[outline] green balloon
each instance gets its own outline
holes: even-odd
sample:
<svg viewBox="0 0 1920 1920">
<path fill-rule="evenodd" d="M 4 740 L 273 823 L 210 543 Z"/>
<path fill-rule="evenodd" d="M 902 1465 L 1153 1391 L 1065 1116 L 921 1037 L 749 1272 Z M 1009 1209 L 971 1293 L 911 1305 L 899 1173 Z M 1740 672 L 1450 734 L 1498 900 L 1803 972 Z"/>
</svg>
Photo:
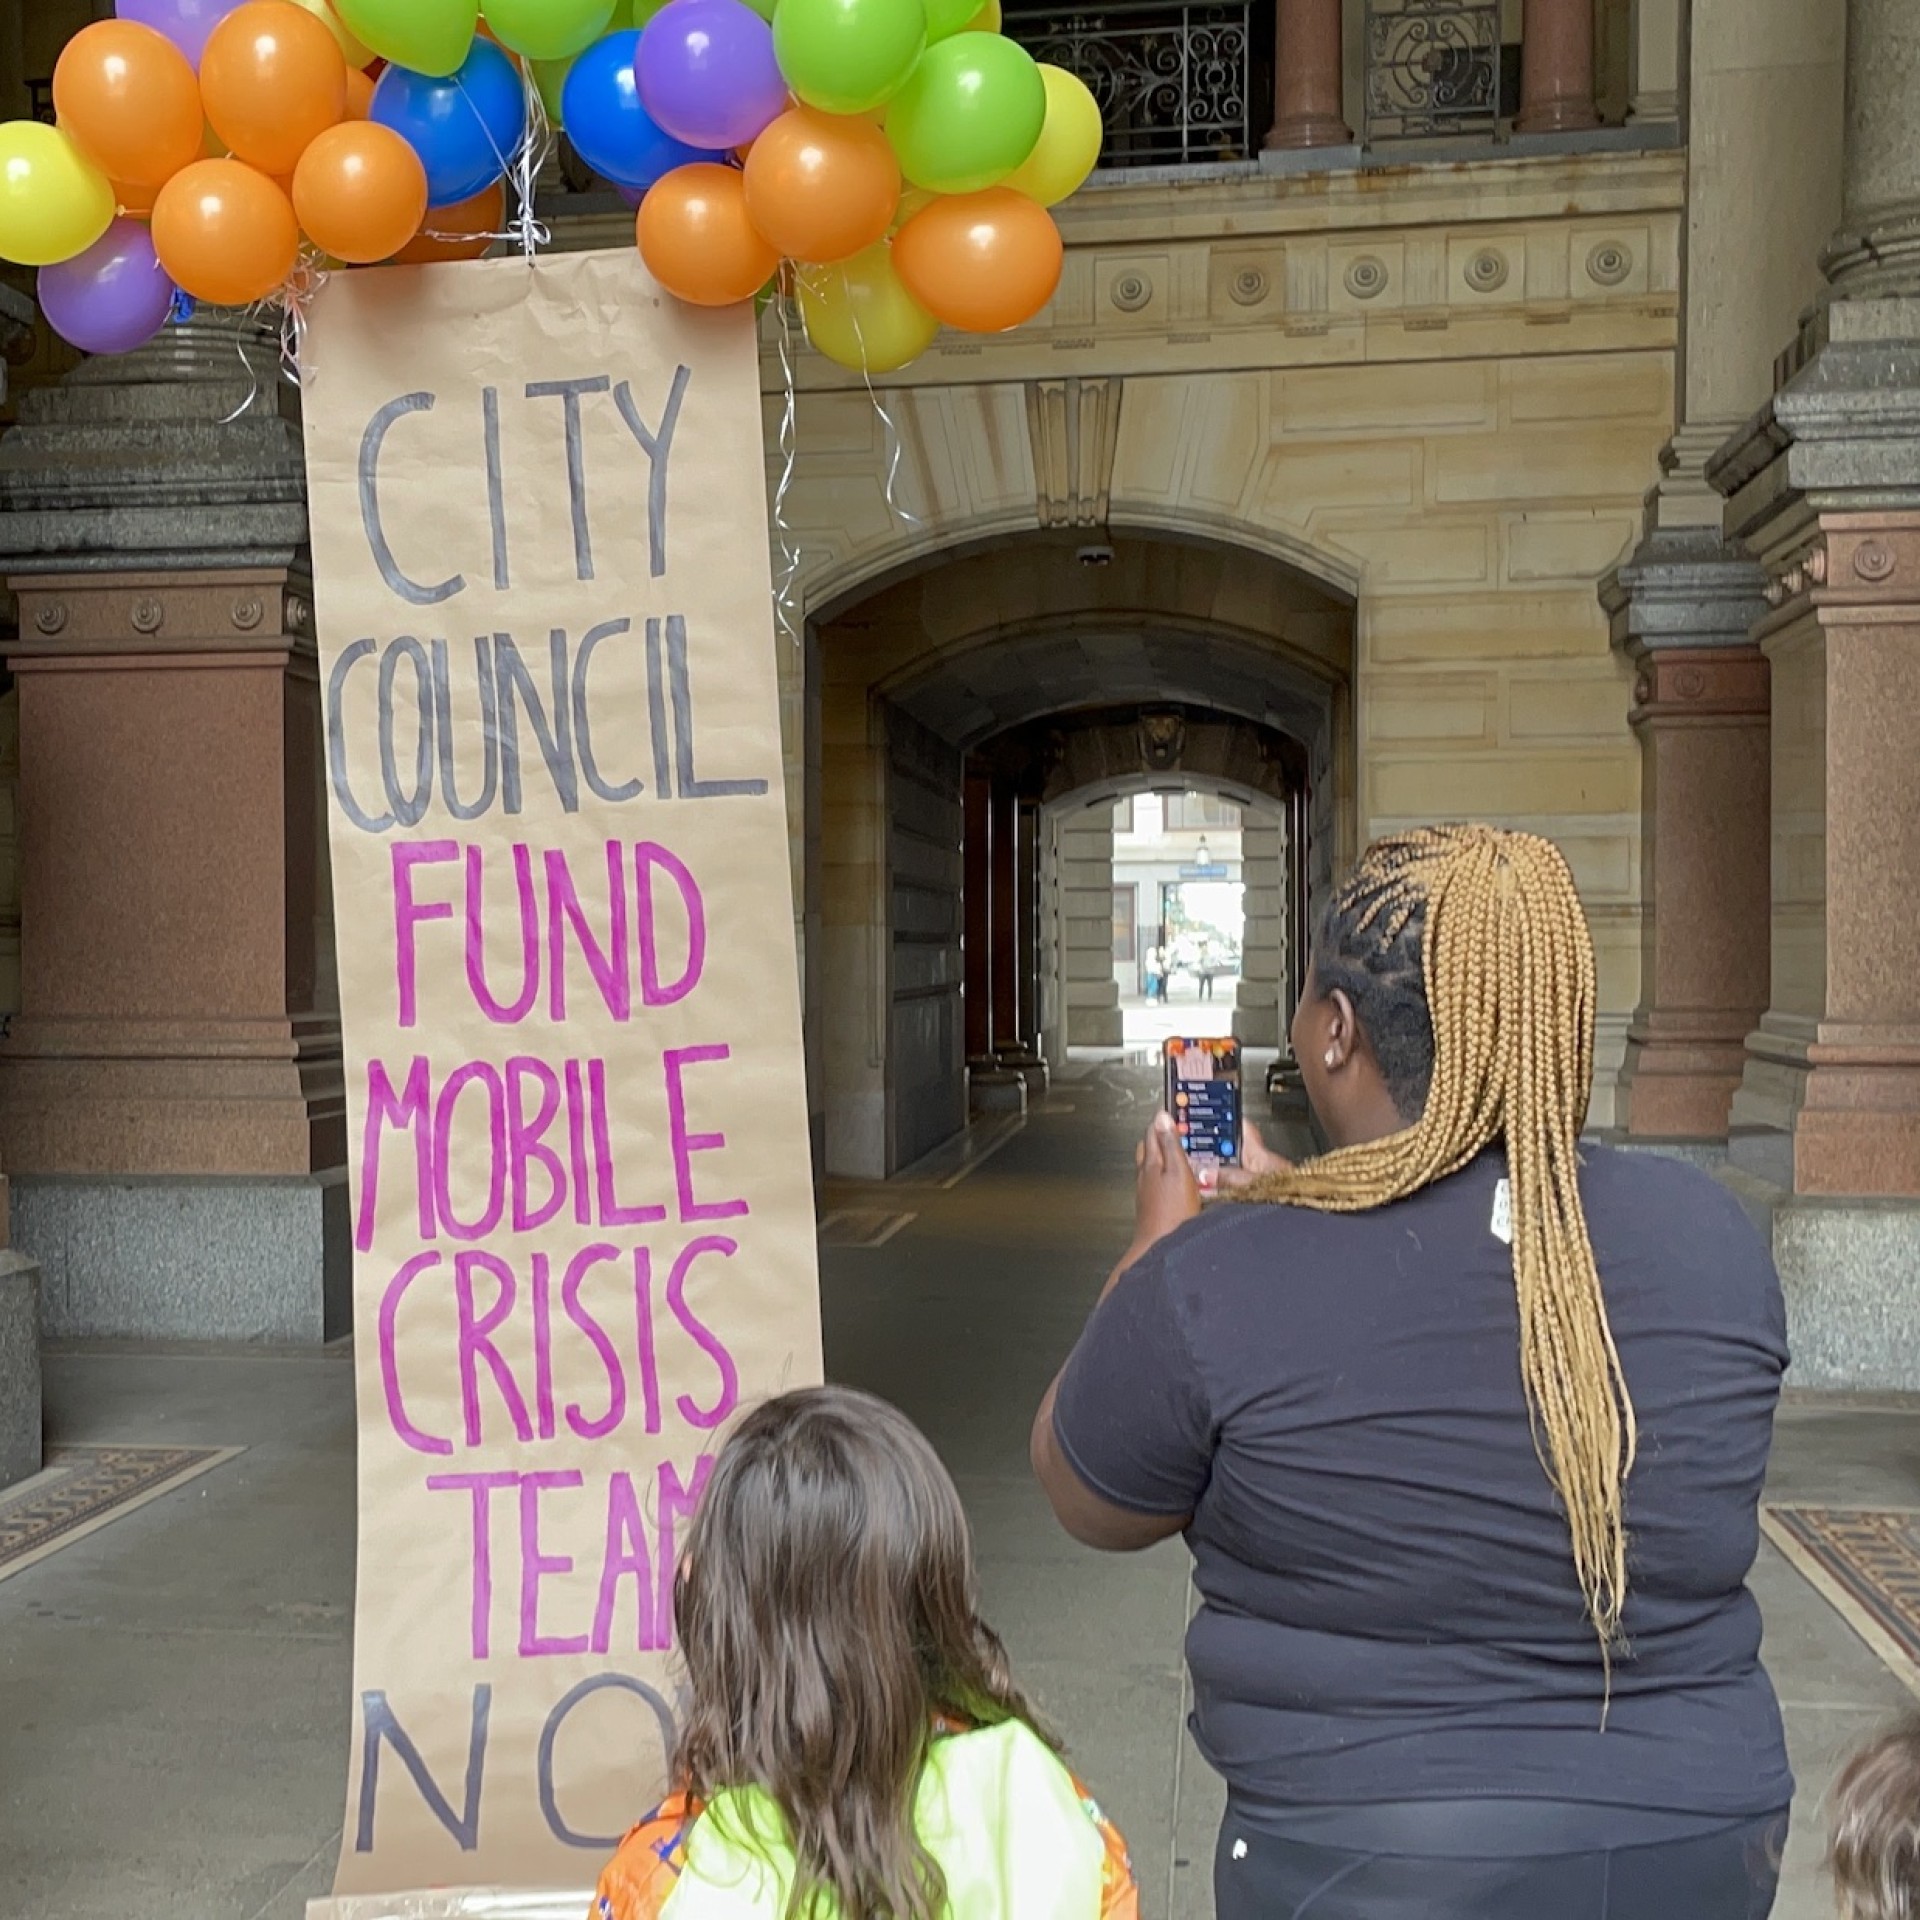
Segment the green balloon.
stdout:
<svg viewBox="0 0 1920 1920">
<path fill-rule="evenodd" d="M 391 63 L 434 77 L 447 77 L 461 66 L 472 47 L 479 16 L 478 0 L 334 0 L 334 9 L 352 34 Z"/>
<path fill-rule="evenodd" d="M 926 43 L 925 0 L 780 0 L 773 21 L 775 48 L 781 71 L 794 94 L 806 104 L 826 113 L 845 115 L 865 113 L 889 100 L 913 71 Z"/>
<path fill-rule="evenodd" d="M 647 23 L 668 4 L 668 0 L 621 0 L 621 6 L 617 11 L 630 17 L 620 19 L 617 24 L 643 30 Z"/>
<path fill-rule="evenodd" d="M 974 193 L 1004 180 L 1033 154 L 1046 117 L 1046 89 L 1037 65 L 1025 50 L 1001 35 L 967 31 L 933 44 L 890 105 L 885 129 L 910 183 L 942 195 Z"/>
<path fill-rule="evenodd" d="M 557 129 L 563 127 L 562 104 L 565 81 L 574 64 L 574 57 L 554 60 L 536 60 L 529 63 L 531 73 L 551 126 Z"/>
<path fill-rule="evenodd" d="M 572 59 L 607 31 L 617 9 L 616 0 L 483 0 L 483 12 L 487 25 L 503 46 L 534 61 L 559 61 Z"/>
<path fill-rule="evenodd" d="M 925 0 L 927 19 L 927 36 L 930 43 L 944 40 L 968 28 L 981 11 L 980 0 Z"/>
</svg>

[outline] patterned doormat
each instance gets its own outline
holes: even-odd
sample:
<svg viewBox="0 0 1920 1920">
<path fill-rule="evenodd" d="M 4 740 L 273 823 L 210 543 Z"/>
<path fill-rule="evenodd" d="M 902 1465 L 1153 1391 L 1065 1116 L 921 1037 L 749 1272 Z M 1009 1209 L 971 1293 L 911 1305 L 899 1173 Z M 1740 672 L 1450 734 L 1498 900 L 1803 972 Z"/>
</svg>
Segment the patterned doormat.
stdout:
<svg viewBox="0 0 1920 1920">
<path fill-rule="evenodd" d="M 1920 1510 L 1856 1509 L 1774 1506 L 1762 1509 L 1763 1532 L 1909 1690 L 1920 1696 Z"/>
<path fill-rule="evenodd" d="M 49 1449 L 43 1472 L 0 1494 L 0 1582 L 236 1456 L 245 1449 L 120 1445 L 116 1446 L 63 1446 Z"/>
</svg>

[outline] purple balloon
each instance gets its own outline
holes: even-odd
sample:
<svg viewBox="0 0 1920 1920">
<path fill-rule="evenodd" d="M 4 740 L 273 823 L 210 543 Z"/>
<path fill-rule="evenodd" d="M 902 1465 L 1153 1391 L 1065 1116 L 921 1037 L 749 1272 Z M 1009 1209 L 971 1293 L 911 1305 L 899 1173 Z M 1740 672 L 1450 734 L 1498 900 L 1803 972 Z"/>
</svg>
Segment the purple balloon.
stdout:
<svg viewBox="0 0 1920 1920">
<path fill-rule="evenodd" d="M 788 88 L 776 59 L 771 25 L 741 0 L 673 0 L 642 29 L 635 71 L 641 103 L 654 122 L 673 139 L 697 148 L 728 150 L 750 143 L 788 106 Z"/>
<path fill-rule="evenodd" d="M 147 225 L 122 216 L 111 223 L 104 235 L 87 250 L 66 261 L 39 269 L 38 298 L 50 325 L 73 346 L 92 354 L 117 354 L 132 351 L 154 336 L 166 324 L 173 307 L 176 288 L 158 261 Z"/>
<path fill-rule="evenodd" d="M 242 4 L 242 0 L 117 0 L 115 11 L 119 18 L 135 21 L 161 33 L 179 47 L 197 72 L 207 39 L 220 21 Z"/>
</svg>

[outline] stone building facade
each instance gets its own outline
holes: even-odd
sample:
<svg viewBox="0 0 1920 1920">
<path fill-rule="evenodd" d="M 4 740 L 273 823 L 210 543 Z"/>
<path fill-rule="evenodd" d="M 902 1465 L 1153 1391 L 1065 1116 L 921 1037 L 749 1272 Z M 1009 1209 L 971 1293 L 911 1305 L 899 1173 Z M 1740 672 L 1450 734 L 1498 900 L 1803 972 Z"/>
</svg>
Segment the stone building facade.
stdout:
<svg viewBox="0 0 1920 1920">
<path fill-rule="evenodd" d="M 986 1107 L 1019 1106 L 1070 1044 L 1112 1039 L 1111 801 L 1170 783 L 1257 804 L 1280 823 L 1250 913 L 1280 958 L 1242 996 L 1245 1039 L 1280 1040 L 1315 899 L 1371 835 L 1424 819 L 1474 816 L 1550 834 L 1572 861 L 1601 957 L 1597 1128 L 1715 1163 L 1773 1225 L 1806 1381 L 1920 1384 L 1920 978 L 1898 936 L 1920 886 L 1920 272 L 1920 13 L 1902 0 L 1534 0 L 1503 9 L 1519 50 L 1516 109 L 1495 140 L 1375 141 L 1368 0 L 1278 0 L 1272 130 L 1257 157 L 1105 174 L 1064 209 L 1067 274 L 1042 320 L 999 340 L 953 337 L 873 390 L 766 329 L 769 495 L 777 499 L 788 791 L 817 1159 L 826 1174 L 885 1179 Z M 295 400 L 233 323 L 203 321 L 138 356 L 25 392 L 0 453 L 0 563 L 16 596 L 21 982 L 0 1062 L 0 1166 L 13 1180 L 15 1237 L 43 1266 L 49 1331 L 322 1339 L 343 1325 L 339 1066 Z M 628 245 L 628 218 L 586 204 L 555 219 L 561 245 Z"/>
</svg>

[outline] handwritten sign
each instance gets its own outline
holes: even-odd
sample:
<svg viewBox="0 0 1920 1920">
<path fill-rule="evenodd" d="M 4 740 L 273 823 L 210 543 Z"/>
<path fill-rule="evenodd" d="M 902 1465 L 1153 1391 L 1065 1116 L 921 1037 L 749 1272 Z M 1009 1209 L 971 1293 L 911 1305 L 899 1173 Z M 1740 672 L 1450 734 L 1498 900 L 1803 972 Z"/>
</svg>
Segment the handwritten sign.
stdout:
<svg viewBox="0 0 1920 1920">
<path fill-rule="evenodd" d="M 353 1178 L 360 1513 L 353 1736 L 339 1891 L 580 1885 L 661 1786 L 674 1715 L 670 1663 L 675 1567 L 719 1434 L 743 1402 L 820 1377 L 817 1288 L 767 549 L 757 358 L 747 316 L 698 314 L 663 299 L 631 251 L 335 276 L 316 302 L 302 358 Z"/>
</svg>

